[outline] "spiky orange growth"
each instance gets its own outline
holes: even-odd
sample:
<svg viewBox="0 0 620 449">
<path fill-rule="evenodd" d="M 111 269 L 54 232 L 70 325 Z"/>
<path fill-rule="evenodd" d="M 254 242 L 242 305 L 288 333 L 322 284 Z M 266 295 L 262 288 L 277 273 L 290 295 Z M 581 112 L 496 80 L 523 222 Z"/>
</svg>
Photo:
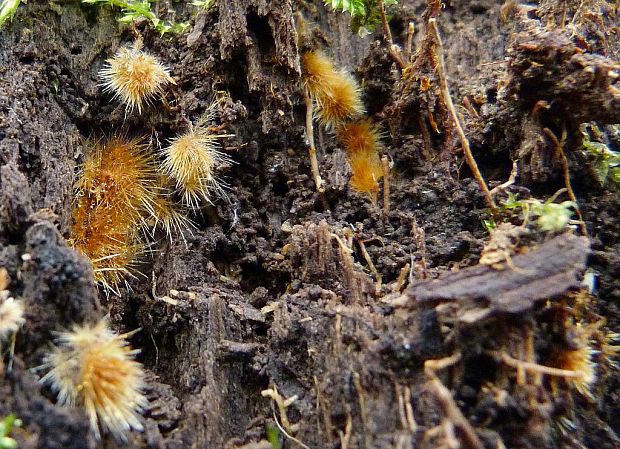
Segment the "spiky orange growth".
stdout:
<svg viewBox="0 0 620 449">
<path fill-rule="evenodd" d="M 362 121 L 345 123 L 338 128 L 337 133 L 346 152 L 348 157 L 352 172 L 352 176 L 350 180 L 350 184 L 352 188 L 360 192 L 368 194 L 375 201 L 379 188 L 378 181 L 383 177 L 383 167 L 379 156 L 379 152 L 382 147 L 380 139 L 381 133 L 378 127 L 368 120 L 360 120 Z"/>
<path fill-rule="evenodd" d="M 180 212 L 178 207 L 172 199 L 172 192 L 160 185 L 158 195 L 155 199 L 154 208 L 155 214 L 151 221 L 153 225 L 153 231 L 158 227 L 164 231 L 171 242 L 174 235 L 180 235 L 185 242 L 184 231 L 190 231 L 196 228 L 190 219 L 185 215 Z"/>
<path fill-rule="evenodd" d="M 182 193 L 184 203 L 194 209 L 198 209 L 203 199 L 211 203 L 213 195 L 223 195 L 224 184 L 217 176 L 216 171 L 223 166 L 231 163 L 230 159 L 225 153 L 221 152 L 218 140 L 226 135 L 212 133 L 208 127 L 199 124 L 195 127 L 191 127 L 189 131 L 171 141 L 169 146 L 163 150 L 164 161 L 162 165 L 163 173 L 175 180 L 177 187 Z"/>
<path fill-rule="evenodd" d="M 303 54 L 302 59 L 304 85 L 311 97 L 315 99 L 318 107 L 317 114 L 320 122 L 330 130 L 346 121 L 358 117 L 364 113 L 364 107 L 361 97 L 360 89 L 354 78 L 344 71 L 337 69 L 329 58 L 320 51 L 313 51 Z"/>
<path fill-rule="evenodd" d="M 125 440 L 127 431 L 143 429 L 138 415 L 148 402 L 143 393 L 144 373 L 141 365 L 133 359 L 139 351 L 130 349 L 126 339 L 130 334 L 117 335 L 109 329 L 107 321 L 103 320 L 94 326 L 75 326 L 71 332 L 61 332 L 56 340 L 58 345 L 45 359 L 46 366 L 52 369 L 40 380 L 50 384 L 52 389 L 58 393 L 58 401 L 61 405 L 78 406 L 84 407 L 93 432 L 99 438 L 101 429 L 109 430 L 117 439 Z"/>
<path fill-rule="evenodd" d="M 596 363 L 591 359 L 595 351 L 588 345 L 575 349 L 567 349 L 555 352 L 552 357 L 549 364 L 554 367 L 566 370 L 574 371 L 581 374 L 581 377 L 567 378 L 566 382 L 584 396 L 592 397 L 590 387 L 596 380 Z M 552 386 L 557 387 L 558 379 L 552 379 Z"/>
<path fill-rule="evenodd" d="M 120 48 L 114 56 L 106 61 L 107 65 L 101 69 L 99 74 L 105 92 L 110 92 L 117 99 L 126 106 L 127 112 L 131 113 L 136 108 L 140 114 L 144 104 L 149 102 L 155 96 L 162 93 L 165 86 L 169 83 L 175 84 L 166 67 L 161 64 L 158 60 L 141 49 L 141 42 L 137 41 L 133 46 Z"/>
<path fill-rule="evenodd" d="M 338 128 L 337 133 L 343 146 L 348 154 L 369 153 L 378 153 L 382 147 L 381 140 L 381 133 L 378 127 L 369 120 L 363 120 L 356 122 L 350 122 L 344 124 Z"/>
<path fill-rule="evenodd" d="M 381 160 L 376 152 L 364 153 L 352 153 L 348 159 L 351 167 L 352 175 L 349 182 L 351 187 L 356 191 L 367 194 L 371 197 L 372 201 L 375 202 L 379 187 L 378 181 L 382 178 L 383 174 Z"/>
<path fill-rule="evenodd" d="M 86 255 L 93 266 L 96 280 L 112 290 L 128 275 L 133 274 L 136 260 L 145 248 L 139 234 L 146 224 L 148 217 L 156 216 L 155 203 L 157 197 L 156 180 L 156 170 L 153 159 L 137 139 L 131 140 L 116 138 L 101 144 L 93 144 L 86 156 L 81 175 L 76 184 L 76 200 L 74 204 L 72 229 L 70 242 L 74 248 Z"/>
</svg>

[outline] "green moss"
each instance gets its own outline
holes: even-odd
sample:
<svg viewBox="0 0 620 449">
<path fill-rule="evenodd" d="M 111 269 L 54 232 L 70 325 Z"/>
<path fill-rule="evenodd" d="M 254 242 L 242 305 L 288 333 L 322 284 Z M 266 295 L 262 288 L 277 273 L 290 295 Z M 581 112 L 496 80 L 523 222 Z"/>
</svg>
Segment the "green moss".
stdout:
<svg viewBox="0 0 620 449">
<path fill-rule="evenodd" d="M 121 9 L 122 15 L 118 20 L 122 23 L 132 23 L 141 19 L 147 19 L 156 30 L 162 35 L 170 32 L 175 33 L 179 33 L 183 31 L 187 28 L 188 24 L 183 22 L 178 23 L 165 21 L 161 19 L 152 11 L 151 6 L 152 0 L 81 0 L 85 4 L 92 4 L 112 7 Z"/>
<path fill-rule="evenodd" d="M 381 21 L 380 9 L 378 0 L 327 0 L 324 4 L 331 6 L 334 10 L 338 10 L 350 13 L 352 20 L 352 26 L 355 32 L 362 34 L 366 34 L 375 29 Z M 387 7 L 397 4 L 397 0 L 384 0 L 384 6 Z"/>
</svg>

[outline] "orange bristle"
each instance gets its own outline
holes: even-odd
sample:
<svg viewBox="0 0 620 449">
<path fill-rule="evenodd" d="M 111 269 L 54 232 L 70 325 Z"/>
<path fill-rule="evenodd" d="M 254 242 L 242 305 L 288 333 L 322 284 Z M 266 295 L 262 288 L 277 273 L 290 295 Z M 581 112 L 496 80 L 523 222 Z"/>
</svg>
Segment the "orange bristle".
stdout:
<svg viewBox="0 0 620 449">
<path fill-rule="evenodd" d="M 107 321 L 103 320 L 94 326 L 75 326 L 71 332 L 62 332 L 57 339 L 58 346 L 46 357 L 45 362 L 52 369 L 40 381 L 51 384 L 52 389 L 58 393 L 58 401 L 61 405 L 78 406 L 84 407 L 93 432 L 100 439 L 100 429 L 109 430 L 117 439 L 126 440 L 126 433 L 131 430 L 142 430 L 143 426 L 139 418 L 139 412 L 145 408 L 148 402 L 142 391 L 144 383 L 144 372 L 141 365 L 133 359 L 139 351 L 130 349 L 126 339 L 130 334 L 117 335 L 109 329 Z"/>
<path fill-rule="evenodd" d="M 306 52 L 302 57 L 302 62 L 304 73 L 303 78 L 305 87 L 318 106 L 317 115 L 320 122 L 329 129 L 333 129 L 345 121 L 358 117 L 364 113 L 364 107 L 361 97 L 360 89 L 356 81 L 347 73 L 336 68 L 328 57 L 318 51 Z"/>
<path fill-rule="evenodd" d="M 113 94 L 115 99 L 119 99 L 126 107 L 126 112 L 132 112 L 136 108 L 140 114 L 144 103 L 148 103 L 154 96 L 162 93 L 166 84 L 170 83 L 175 84 L 168 71 L 156 58 L 141 50 L 141 41 L 137 41 L 133 46 L 120 48 L 114 56 L 106 61 L 108 65 L 101 70 L 99 74 L 105 91 Z"/>
<path fill-rule="evenodd" d="M 350 184 L 353 189 L 363 193 L 369 194 L 374 202 L 379 188 L 378 181 L 383 177 L 383 167 L 379 156 L 379 152 L 382 148 L 381 139 L 381 133 L 378 127 L 369 120 L 365 119 L 355 122 L 348 122 L 338 127 L 337 133 L 347 154 L 352 173 Z"/>
<path fill-rule="evenodd" d="M 572 349 L 556 350 L 548 364 L 553 367 L 565 370 L 573 371 L 581 374 L 581 377 L 569 378 L 565 379 L 569 386 L 575 388 L 578 392 L 587 397 L 592 397 L 590 387 L 596 380 L 596 363 L 591 359 L 594 351 L 589 345 L 576 349 Z M 558 379 L 554 378 L 552 384 L 556 389 Z"/>
<path fill-rule="evenodd" d="M 361 153 L 352 153 L 348 158 L 352 173 L 350 181 L 350 186 L 356 191 L 370 195 L 371 199 L 375 202 L 379 188 L 378 181 L 383 177 L 382 165 L 378 153 L 374 152 L 365 152 Z"/>
<path fill-rule="evenodd" d="M 182 193 L 184 203 L 195 210 L 200 208 L 202 200 L 212 203 L 214 196 L 224 196 L 225 185 L 217 176 L 218 170 L 233 163 L 230 157 L 221 151 L 220 139 L 231 135 L 217 133 L 210 126 L 215 117 L 215 111 L 218 106 L 219 102 L 215 100 L 195 126 L 191 126 L 187 132 L 170 141 L 170 145 L 161 152 L 164 159 L 162 165 L 162 172 L 175 182 L 178 190 Z"/>
<path fill-rule="evenodd" d="M 323 53 L 319 51 L 311 51 L 303 54 L 301 59 L 303 72 L 303 82 L 305 87 L 314 98 L 318 97 L 322 97 L 329 94 L 331 87 L 339 78 L 341 74 L 336 68 L 330 59 Z"/>
<path fill-rule="evenodd" d="M 189 231 L 191 235 L 192 229 L 197 229 L 192 221 L 185 215 L 181 211 L 178 205 L 172 199 L 173 192 L 165 187 L 165 178 L 159 180 L 158 195 L 155 200 L 154 207 L 155 215 L 151 221 L 153 231 L 153 235 L 156 228 L 161 228 L 172 243 L 173 234 L 178 234 L 185 242 L 184 232 Z"/>
<path fill-rule="evenodd" d="M 359 153 L 377 153 L 383 147 L 380 140 L 381 133 L 377 126 L 369 120 L 363 120 L 356 122 L 350 122 L 344 124 L 338 128 L 337 133 L 344 148 L 349 155 Z"/>
<path fill-rule="evenodd" d="M 73 211 L 73 222 L 70 242 L 74 248 L 87 256 L 93 266 L 96 280 L 113 291 L 120 281 L 136 271 L 134 266 L 139 255 L 144 252 L 146 245 L 140 240 L 140 231 L 144 229 L 150 216 L 155 216 L 156 184 L 156 169 L 152 158 L 137 139 L 131 140 L 116 138 L 104 143 L 92 145 L 92 150 L 86 155 L 81 174 L 76 184 L 76 198 Z"/>
</svg>

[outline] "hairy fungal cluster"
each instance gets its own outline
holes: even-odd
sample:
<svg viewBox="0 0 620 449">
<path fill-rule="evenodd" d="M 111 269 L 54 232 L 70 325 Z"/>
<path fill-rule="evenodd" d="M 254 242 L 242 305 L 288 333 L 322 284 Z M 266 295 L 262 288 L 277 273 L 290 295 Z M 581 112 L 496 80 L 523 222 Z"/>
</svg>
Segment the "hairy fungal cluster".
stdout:
<svg viewBox="0 0 620 449">
<path fill-rule="evenodd" d="M 219 139 L 227 136 L 213 131 L 213 121 L 218 103 L 214 101 L 208 111 L 195 126 L 190 125 L 190 129 L 170 141 L 168 146 L 162 152 L 163 160 L 162 169 L 165 174 L 175 181 L 177 189 L 182 195 L 184 203 L 193 209 L 198 209 L 202 200 L 211 203 L 213 195 L 224 196 L 224 184 L 217 176 L 216 171 L 223 166 L 230 165 L 231 159 L 220 150 Z"/>
<path fill-rule="evenodd" d="M 303 75 L 303 84 L 308 96 L 316 103 L 317 108 L 316 115 L 320 123 L 325 126 L 327 130 L 335 131 L 346 151 L 352 174 L 350 185 L 354 190 L 367 194 L 375 201 L 379 188 L 378 181 L 383 177 L 383 169 L 379 153 L 382 148 L 380 140 L 381 135 L 377 126 L 364 117 L 364 108 L 359 87 L 356 81 L 346 72 L 336 68 L 332 61 L 323 53 L 316 50 L 305 52 L 302 57 Z"/>
<path fill-rule="evenodd" d="M 343 70 L 337 69 L 331 60 L 323 53 L 319 51 L 311 51 L 303 54 L 302 61 L 304 72 L 304 86 L 318 105 L 317 116 L 321 124 L 330 129 L 334 129 L 345 121 L 359 117 L 364 114 L 364 107 L 359 86 L 353 77 Z"/>
<path fill-rule="evenodd" d="M 214 102 L 208 109 L 204 119 L 184 134 L 174 138 L 166 149 L 153 149 L 141 143 L 141 139 L 118 137 L 99 143 L 89 142 L 80 174 L 75 186 L 75 198 L 70 242 L 74 248 L 87 256 L 93 267 L 96 281 L 108 290 L 119 294 L 118 285 L 138 273 L 137 266 L 149 247 L 157 229 L 161 229 L 171 241 L 176 234 L 184 240 L 184 233 L 195 227 L 184 212 L 185 207 L 177 203 L 176 197 L 180 196 L 184 204 L 197 211 L 205 201 L 211 203 L 215 196 L 222 195 L 224 185 L 216 175 L 218 169 L 230 163 L 230 158 L 220 151 L 218 139 L 226 136 L 217 132 L 213 124 L 219 102 Z M 154 97 L 161 94 L 168 83 L 174 83 L 166 67 L 142 49 L 142 39 L 138 38 L 134 44 L 120 49 L 100 72 L 104 90 L 110 92 L 125 105 L 128 114 L 137 110 L 140 114 Z"/>
<path fill-rule="evenodd" d="M 138 113 L 142 113 L 143 105 L 162 93 L 165 86 L 169 83 L 175 84 L 167 68 L 160 63 L 156 58 L 142 50 L 142 40 L 137 40 L 132 46 L 120 48 L 114 56 L 106 61 L 106 65 L 101 70 L 99 74 L 105 92 L 109 92 L 125 106 L 127 112 L 131 113 L 137 109 Z"/>
<path fill-rule="evenodd" d="M 104 142 L 89 143 L 82 169 L 75 186 L 75 197 L 70 244 L 89 259 L 93 267 L 95 279 L 108 290 L 118 294 L 118 286 L 130 276 L 137 274 L 137 265 L 148 249 L 157 229 L 161 229 L 171 241 L 177 235 L 184 239 L 183 233 L 195 227 L 184 213 L 182 208 L 174 201 L 170 178 L 161 172 L 164 168 L 159 166 L 148 146 L 141 143 L 139 139 L 128 139 L 124 137 L 117 137 Z"/>
<path fill-rule="evenodd" d="M 137 139 L 115 138 L 106 142 L 89 145 L 79 178 L 76 184 L 76 193 L 73 211 L 73 223 L 70 242 L 73 247 L 88 257 L 93 267 L 96 280 L 113 291 L 126 276 L 134 273 L 136 261 L 146 248 L 141 231 L 147 223 L 148 218 L 155 215 L 156 200 L 158 192 L 156 186 L 156 167 L 152 157 Z"/>
<path fill-rule="evenodd" d="M 351 187 L 358 191 L 370 194 L 373 199 L 375 199 L 379 188 L 378 181 L 383 175 L 383 168 L 379 155 L 379 151 L 382 147 L 380 139 L 381 134 L 377 126 L 368 120 L 366 119 L 356 122 L 345 123 L 338 128 L 338 135 L 347 153 L 352 172 L 352 176 L 350 180 Z"/>
<path fill-rule="evenodd" d="M 138 414 L 148 403 L 143 393 L 143 385 L 144 373 L 141 365 L 133 359 L 138 352 L 130 348 L 126 340 L 130 334 L 118 335 L 108 328 L 108 321 L 104 320 L 93 326 L 87 325 L 74 327 L 72 331 L 60 333 L 56 339 L 57 345 L 51 353 L 46 356 L 45 363 L 50 370 L 40 381 L 44 383 L 48 383 L 57 394 L 58 402 L 63 405 L 84 407 L 93 432 L 99 438 L 101 429 L 108 431 L 120 440 L 124 440 L 129 430 L 143 430 Z"/>
</svg>

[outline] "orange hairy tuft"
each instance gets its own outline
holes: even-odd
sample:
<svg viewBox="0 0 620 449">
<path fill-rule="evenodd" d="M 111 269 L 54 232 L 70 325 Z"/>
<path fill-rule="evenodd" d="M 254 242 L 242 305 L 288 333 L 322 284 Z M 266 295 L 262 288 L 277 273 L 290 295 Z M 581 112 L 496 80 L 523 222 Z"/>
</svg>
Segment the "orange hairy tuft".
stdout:
<svg viewBox="0 0 620 449">
<path fill-rule="evenodd" d="M 94 326 L 77 326 L 70 332 L 61 332 L 57 339 L 58 346 L 46 357 L 45 364 L 52 369 L 40 381 L 49 383 L 58 396 L 58 402 L 62 405 L 79 406 L 84 407 L 93 432 L 99 438 L 101 428 L 111 432 L 116 438 L 124 440 L 129 430 L 142 430 L 139 414 L 148 402 L 143 393 L 144 373 L 141 365 L 133 359 L 139 351 L 130 349 L 126 339 L 130 334 L 117 335 L 109 329 L 107 321 L 103 320 Z"/>
<path fill-rule="evenodd" d="M 154 206 L 154 210 L 155 214 L 152 218 L 151 222 L 153 226 L 153 234 L 157 227 L 163 230 L 171 242 L 174 234 L 178 234 L 185 242 L 184 232 L 188 230 L 191 234 L 192 229 L 196 229 L 195 225 L 187 216 L 180 212 L 179 207 L 172 199 L 173 192 L 168 189 L 165 185 L 165 180 L 160 176 L 158 191 L 158 195 L 155 199 Z"/>
<path fill-rule="evenodd" d="M 381 133 L 377 126 L 373 124 L 370 120 L 363 120 L 356 122 L 350 122 L 344 124 L 338 128 L 337 133 L 343 146 L 348 154 L 377 152 L 383 147 L 380 140 Z"/>
<path fill-rule="evenodd" d="M 304 54 L 302 58 L 304 85 L 310 96 L 314 98 L 318 107 L 317 115 L 321 123 L 328 128 L 332 129 L 347 120 L 354 119 L 364 113 L 364 107 L 361 97 L 360 89 L 354 78 L 344 71 L 337 69 L 328 57 L 318 51 L 312 51 Z"/>
<path fill-rule="evenodd" d="M 378 181 L 383 177 L 383 167 L 379 156 L 379 152 L 382 147 L 380 139 L 381 133 L 376 125 L 369 120 L 360 120 L 362 121 L 345 123 L 339 127 L 337 133 L 346 152 L 348 157 L 352 172 L 352 176 L 350 180 L 350 184 L 353 189 L 363 193 L 369 194 L 374 202 L 379 189 Z"/>
<path fill-rule="evenodd" d="M 567 378 L 566 382 L 584 396 L 592 397 L 590 387 L 596 380 L 596 365 L 592 358 L 594 350 L 588 346 L 577 349 L 560 351 L 556 352 L 550 362 L 550 366 L 562 369 L 576 372 L 581 374 L 581 377 L 571 378 Z M 553 382 L 557 382 L 557 379 L 553 379 Z"/>
<path fill-rule="evenodd" d="M 383 177 L 382 165 L 379 156 L 376 152 L 363 152 L 361 153 L 352 153 L 348 158 L 352 173 L 350 180 L 350 186 L 355 190 L 359 192 L 369 194 L 374 203 L 379 189 L 378 181 Z"/>
<path fill-rule="evenodd" d="M 101 69 L 99 74 L 105 92 L 113 93 L 115 99 L 119 99 L 126 107 L 127 112 L 133 112 L 134 108 L 141 114 L 143 105 L 148 102 L 155 96 L 162 93 L 166 84 L 170 83 L 175 84 L 168 71 L 156 58 L 140 49 L 142 43 L 138 42 L 132 46 L 119 49 L 113 58 L 106 60 L 107 66 Z"/>
<path fill-rule="evenodd" d="M 217 170 L 222 167 L 231 164 L 232 160 L 224 153 L 220 149 L 219 139 L 228 135 L 215 133 L 208 126 L 208 121 L 213 119 L 213 109 L 218 103 L 214 103 L 208 111 L 205 117 L 196 126 L 192 126 L 188 132 L 171 140 L 169 146 L 162 151 L 163 161 L 162 168 L 163 172 L 175 181 L 177 188 L 182 194 L 184 203 L 194 209 L 199 209 L 201 200 L 205 200 L 211 204 L 213 194 L 223 196 L 225 185 L 217 176 Z"/>
<path fill-rule="evenodd" d="M 591 337 L 598 329 L 600 323 L 594 323 L 583 326 L 579 323 L 575 324 L 570 323 L 566 333 L 571 336 L 571 347 L 554 347 L 547 363 L 551 366 L 557 368 L 576 372 L 581 375 L 577 377 L 569 377 L 564 379 L 569 386 L 575 389 L 583 395 L 592 398 L 592 394 L 590 388 L 597 378 L 596 369 L 596 364 L 593 358 L 597 351 L 592 346 Z M 554 377 L 551 381 L 552 387 L 557 388 L 558 379 Z"/>
<path fill-rule="evenodd" d="M 73 222 L 70 242 L 74 248 L 87 256 L 93 266 L 96 280 L 112 291 L 126 275 L 131 275 L 135 270 L 134 266 L 138 257 L 146 248 L 139 235 L 149 217 L 155 216 L 156 184 L 156 170 L 153 159 L 145 150 L 138 140 L 125 140 L 121 138 L 116 138 L 102 144 L 95 144 L 90 152 L 86 155 L 81 174 L 76 184 L 76 198 L 73 211 Z"/>
</svg>

